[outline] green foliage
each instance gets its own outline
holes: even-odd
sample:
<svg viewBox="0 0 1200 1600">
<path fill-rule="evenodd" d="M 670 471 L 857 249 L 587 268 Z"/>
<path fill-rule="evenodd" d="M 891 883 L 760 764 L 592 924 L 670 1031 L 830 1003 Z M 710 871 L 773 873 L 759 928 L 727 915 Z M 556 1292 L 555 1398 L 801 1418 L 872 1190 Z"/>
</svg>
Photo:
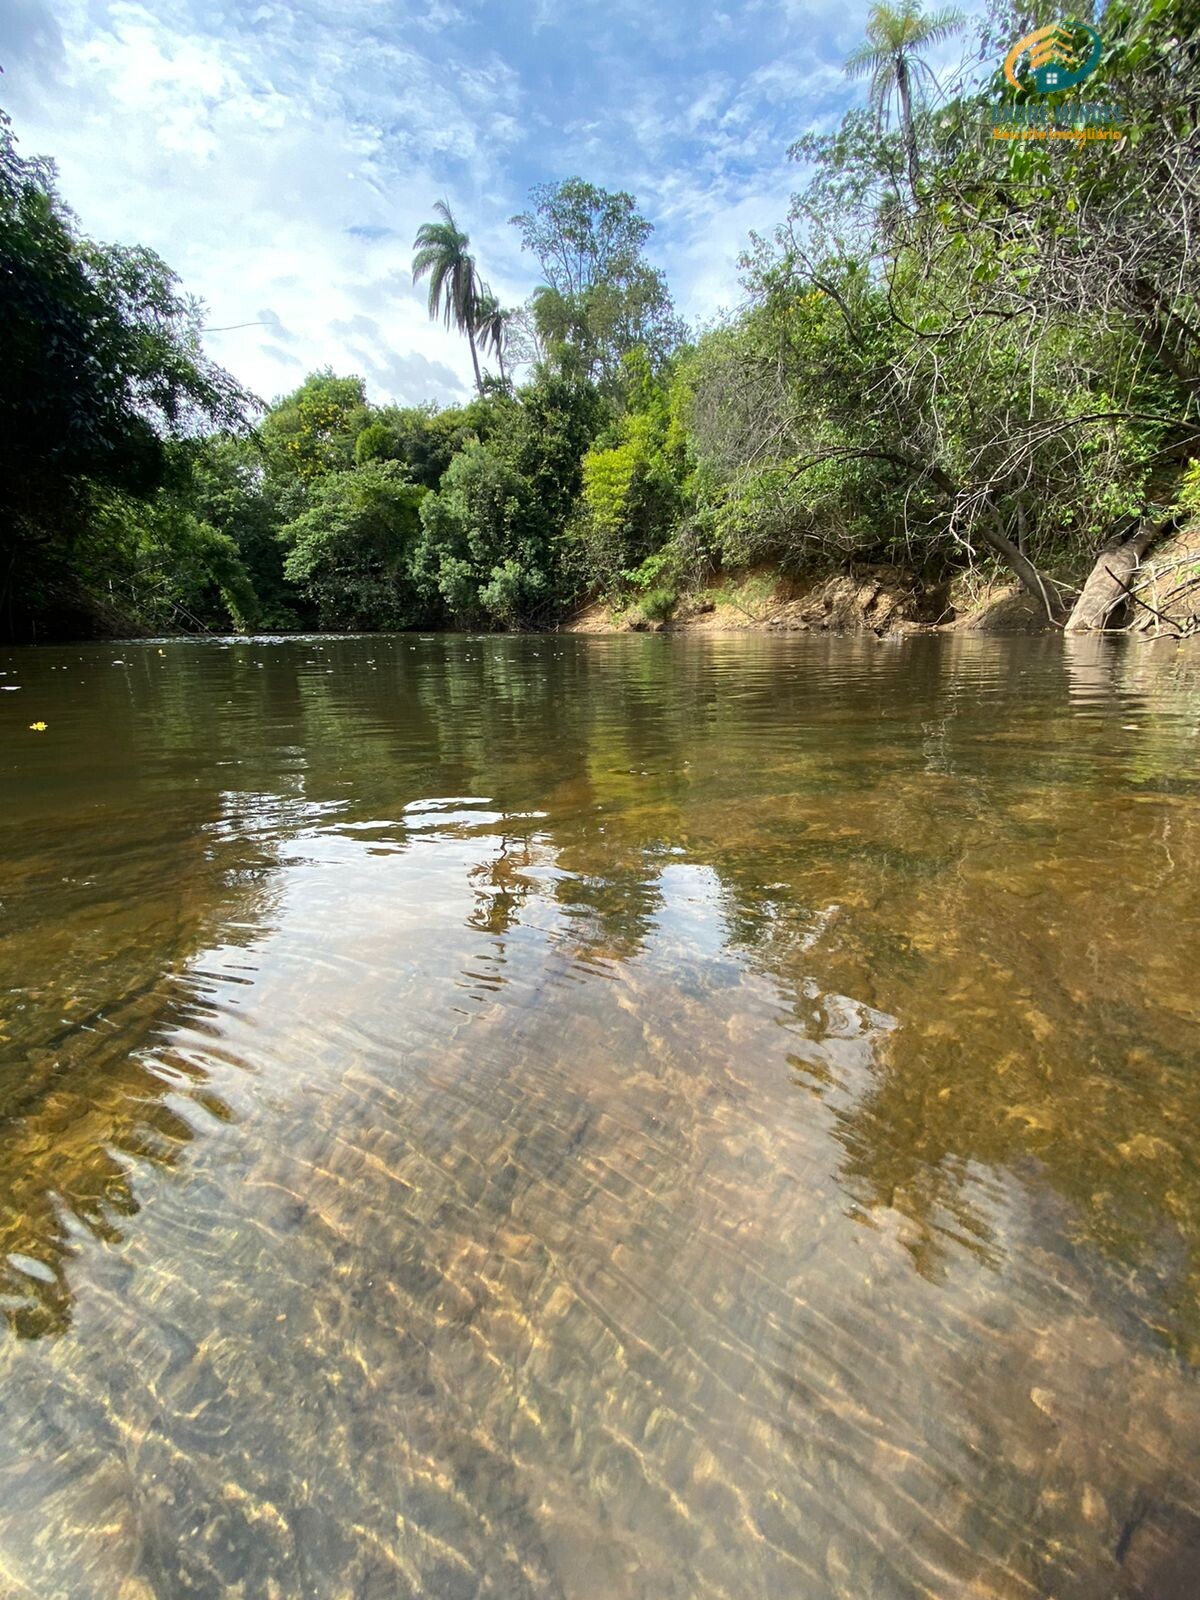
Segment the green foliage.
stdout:
<svg viewBox="0 0 1200 1600">
<path fill-rule="evenodd" d="M 245 437 L 245 396 L 202 356 L 199 312 L 156 256 L 85 241 L 55 195 L 50 168 L 18 158 L 7 123 L 0 124 L 0 469 L 0 617 L 42 614 L 83 598 L 110 626 L 535 627 L 559 620 L 588 595 L 602 595 L 663 621 L 699 577 L 763 566 L 798 572 L 889 561 L 941 578 L 983 561 L 1002 562 L 1052 608 L 1046 572 L 1078 581 L 1099 544 L 1153 501 L 1200 515 L 1200 476 L 1194 462 L 1200 371 L 1200 208 L 1193 177 L 1200 112 L 1200 49 L 1187 0 L 1113 0 L 1104 15 L 1105 55 L 1087 90 L 1124 106 L 1129 134 L 1119 145 L 982 138 L 998 108 L 1028 99 L 1002 78 L 951 86 L 931 108 L 923 52 L 960 25 L 956 12 L 927 15 L 908 0 L 874 6 L 850 70 L 870 78 L 873 110 L 852 110 L 832 133 L 803 135 L 791 149 L 805 176 L 782 225 L 745 252 L 743 308 L 687 348 L 662 274 L 645 257 L 652 230 L 631 196 L 574 179 L 538 186 L 515 223 L 544 280 L 521 311 L 507 312 L 481 279 L 466 236 L 443 201 L 416 239 L 415 276 L 429 285 L 430 311 L 468 335 L 478 391 L 457 409 L 370 404 L 361 378 L 318 371 L 268 410 L 256 435 Z M 980 59 L 998 60 L 1028 19 L 998 4 L 983 25 Z M 1052 97 L 1060 117 L 1082 119 L 1079 90 Z M 484 376 L 481 348 L 500 372 Z"/>
<path fill-rule="evenodd" d="M 430 310 L 483 345 L 500 366 L 501 381 L 477 377 L 478 396 L 460 410 L 370 405 L 361 378 L 317 371 L 267 410 L 255 435 L 244 435 L 245 396 L 202 356 L 199 312 L 157 257 L 135 249 L 106 250 L 80 238 L 53 192 L 51 169 L 18 159 L 6 122 L 0 125 L 0 261 L 8 294 L 0 306 L 7 361 L 0 373 L 2 538 L 17 546 L 4 568 L 27 613 L 71 612 L 71 628 L 319 626 L 350 628 L 442 624 L 527 627 L 560 615 L 600 574 L 567 531 L 577 519 L 585 456 L 602 427 L 638 458 L 623 501 L 620 563 L 640 559 L 669 527 L 671 494 L 665 440 L 670 425 L 652 375 L 665 349 L 670 298 L 639 252 L 650 230 L 631 199 L 576 183 L 535 195 L 530 238 L 568 244 L 574 264 L 559 281 L 574 300 L 558 360 L 545 363 L 518 392 L 503 379 L 511 316 L 479 279 L 467 237 L 443 202 L 417 238 L 413 273 L 429 282 Z M 642 328 L 660 340 L 656 351 L 631 356 Z M 591 379 L 603 373 L 607 399 Z"/>
<path fill-rule="evenodd" d="M 487 606 L 480 596 L 514 542 L 523 507 L 523 485 L 517 473 L 487 446 L 475 441 L 456 456 L 446 472 L 440 491 L 427 497 L 421 512 L 422 532 L 413 564 L 428 601 L 442 604 L 450 619 L 460 625 L 476 625 L 486 619 Z"/>
<path fill-rule="evenodd" d="M 79 540 L 73 553 L 75 577 L 96 599 L 92 602 L 99 613 L 147 631 L 251 629 L 261 624 L 260 599 L 234 539 L 199 517 L 181 497 L 167 489 L 146 500 L 107 490 L 95 491 L 89 510 L 87 535 Z"/>
<path fill-rule="evenodd" d="M 508 628 L 518 628 L 527 616 L 535 612 L 546 591 L 546 579 L 538 569 L 524 567 L 518 559 L 508 557 L 493 568 L 487 583 L 481 586 L 478 593 L 479 604 L 489 618 Z"/>
<path fill-rule="evenodd" d="M 205 360 L 199 345 L 199 307 L 181 294 L 175 277 L 154 253 L 140 248 L 99 246 L 81 237 L 54 192 L 52 167 L 20 159 L 7 117 L 0 111 L 0 349 L 0 496 L 7 508 L 30 515 L 68 499 L 81 479 L 135 493 L 155 489 L 165 476 L 165 439 L 185 436 L 208 423 L 239 421 L 245 398 L 227 376 Z"/>
<path fill-rule="evenodd" d="M 427 491 L 412 482 L 399 462 L 375 461 L 325 476 L 313 489 L 306 509 L 280 530 L 279 538 L 288 550 L 283 572 L 304 599 L 315 607 L 320 626 L 338 629 L 403 628 L 415 620 L 420 610 L 412 581 L 412 565 L 420 524 L 420 508 Z"/>
<path fill-rule="evenodd" d="M 610 410 L 592 383 L 546 374 L 522 391 L 520 405 L 511 411 L 512 426 L 495 439 L 529 483 L 535 505 L 533 512 L 541 540 L 548 542 L 560 537 L 577 499 L 581 484 L 581 460 Z"/>
<path fill-rule="evenodd" d="M 169 481 L 174 464 L 170 445 L 212 426 L 240 426 L 249 402 L 236 383 L 204 357 L 200 342 L 201 310 L 158 256 L 142 248 L 97 245 L 83 236 L 55 193 L 53 167 L 20 157 L 8 118 L 0 111 L 0 504 L 0 629 L 16 634 L 92 611 L 81 576 L 104 544 L 94 514 L 98 504 L 150 502 Z"/>
<path fill-rule="evenodd" d="M 257 626 L 274 631 L 297 627 L 296 595 L 283 574 L 284 553 L 277 536 L 280 523 L 280 496 L 266 471 L 263 451 L 258 441 L 229 435 L 214 435 L 195 451 L 191 465 L 190 498 L 196 516 L 232 540 L 256 598 Z"/>
<path fill-rule="evenodd" d="M 662 364 L 681 341 L 683 329 L 674 311 L 665 276 L 646 261 L 642 251 L 653 231 L 629 193 L 607 191 L 576 177 L 560 183 L 536 185 L 531 193 L 532 209 L 511 219 L 521 232 L 522 246 L 536 256 L 545 281 L 531 299 L 531 310 L 539 341 L 551 365 L 567 376 L 598 381 L 607 388 L 616 382 L 622 358 L 640 348 L 655 365 Z"/>
<path fill-rule="evenodd" d="M 528 478 L 491 446 L 475 442 L 454 458 L 439 493 L 429 497 L 422 509 L 423 532 L 416 565 L 425 578 L 425 593 L 440 600 L 450 621 L 464 627 L 491 623 L 515 628 L 531 618 L 547 591 L 547 564 L 553 555 L 539 535 L 537 509 Z"/>
<path fill-rule="evenodd" d="M 653 588 L 643 593 L 639 600 L 639 608 L 644 617 L 651 621 L 664 621 L 668 619 L 677 605 L 679 596 L 674 588 Z"/>
<path fill-rule="evenodd" d="M 360 464 L 369 460 L 397 460 L 405 464 L 414 481 L 430 489 L 435 489 L 454 455 L 470 438 L 486 436 L 489 409 L 486 401 L 478 401 L 466 409 L 438 411 L 432 406 L 410 407 L 385 406 L 372 411 L 372 420 L 355 439 L 355 461 Z"/>
<path fill-rule="evenodd" d="M 279 479 L 314 480 L 330 472 L 344 471 L 355 463 L 358 435 L 369 425 L 370 417 L 363 381 L 357 377 L 338 377 L 328 370 L 310 375 L 296 391 L 273 405 L 260 428 L 263 448 L 269 468 Z"/>
<path fill-rule="evenodd" d="M 683 478 L 687 467 L 687 453 L 668 387 L 654 377 L 645 351 L 634 351 L 624 359 L 622 375 L 626 409 L 587 453 L 582 462 L 582 496 L 576 534 L 584 548 L 586 567 L 591 582 L 607 594 L 617 594 L 629 573 L 672 536 L 684 506 Z"/>
<path fill-rule="evenodd" d="M 1194 517 L 1200 516 L 1200 460 L 1191 459 L 1182 475 L 1176 505 L 1178 511 L 1185 516 Z"/>
<path fill-rule="evenodd" d="M 415 565 L 431 603 L 440 602 L 448 619 L 460 626 L 530 626 L 548 618 L 570 598 L 573 577 L 564 561 L 562 533 L 580 489 L 581 459 L 601 417 L 601 403 L 592 387 L 545 375 L 522 392 L 519 400 L 495 396 L 481 415 L 486 439 L 469 442 L 452 460 L 437 491 L 422 506 L 423 532 Z"/>
<path fill-rule="evenodd" d="M 360 465 L 373 461 L 404 459 L 401 444 L 394 430 L 381 421 L 375 421 L 368 424 L 357 436 L 354 443 L 354 463 Z"/>
<path fill-rule="evenodd" d="M 935 114 L 911 109 L 900 150 L 862 114 L 851 114 L 833 135 L 806 138 L 795 149 L 811 174 L 772 241 L 755 240 L 745 262 L 750 302 L 742 318 L 704 339 L 692 364 L 696 523 L 712 531 L 727 564 L 768 560 L 796 568 L 883 559 L 946 572 L 992 552 L 1040 596 L 1046 589 L 1038 568 L 1085 571 L 1091 551 L 1155 494 L 1154 472 L 1192 436 L 1200 341 L 1194 312 L 1200 281 L 1182 242 L 1198 223 L 1186 124 L 1150 117 L 1137 150 L 1074 144 L 980 145 L 994 111 L 991 92 L 960 94 Z M 1138 110 L 1172 95 L 1196 106 L 1200 69 L 1194 46 L 1187 69 L 1180 7 L 1168 4 L 1126 13 L 1129 30 L 1158 29 L 1160 52 L 1131 71 L 1119 11 L 1106 16 L 1107 54 L 1098 92 Z M 889 16 L 903 34 L 954 18 L 921 19 L 912 7 L 892 13 L 878 7 L 861 61 L 882 73 L 879 93 L 896 84 L 894 54 L 883 35 Z M 910 137 L 924 176 L 902 200 L 900 178 Z M 1012 16 L 997 27 L 1004 39 L 1020 34 Z M 1151 141 L 1158 145 L 1148 165 L 1140 154 Z"/>
</svg>

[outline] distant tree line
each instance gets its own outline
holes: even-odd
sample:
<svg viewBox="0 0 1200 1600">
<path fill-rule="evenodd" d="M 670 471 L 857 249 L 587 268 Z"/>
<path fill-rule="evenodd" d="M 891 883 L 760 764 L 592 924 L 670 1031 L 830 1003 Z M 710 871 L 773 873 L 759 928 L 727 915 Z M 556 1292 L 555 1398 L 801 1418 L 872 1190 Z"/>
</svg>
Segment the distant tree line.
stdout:
<svg viewBox="0 0 1200 1600">
<path fill-rule="evenodd" d="M 1121 107 L 1121 140 L 993 140 L 993 120 L 1034 93 L 979 71 L 1033 24 L 1022 8 L 993 7 L 957 81 L 932 73 L 928 52 L 965 28 L 957 12 L 926 15 L 909 0 L 875 7 L 847 71 L 870 78 L 870 107 L 792 147 L 802 182 L 782 225 L 747 248 L 740 310 L 691 339 L 647 250 L 653 230 L 632 197 L 576 179 L 536 187 L 514 225 L 541 278 L 523 307 L 502 307 L 445 200 L 414 241 L 413 279 L 427 286 L 430 314 L 462 332 L 471 349 L 475 396 L 453 409 L 371 404 L 361 379 L 320 371 L 264 411 L 203 353 L 200 309 L 156 255 L 87 240 L 58 196 L 51 166 L 20 156 L 7 119 L 0 121 L 0 626 L 10 636 L 104 629 L 537 627 L 555 624 L 592 596 L 665 618 L 688 588 L 720 570 L 769 565 L 794 574 L 880 561 L 941 577 L 981 565 L 1012 573 L 1056 620 L 1065 618 L 1096 555 L 1200 510 L 1200 257 L 1200 41 L 1189 0 L 1114 0 L 1094 21 L 1105 42 L 1099 69 L 1083 85 L 1046 97 L 1061 124 L 1082 127 L 1097 97 Z"/>
</svg>

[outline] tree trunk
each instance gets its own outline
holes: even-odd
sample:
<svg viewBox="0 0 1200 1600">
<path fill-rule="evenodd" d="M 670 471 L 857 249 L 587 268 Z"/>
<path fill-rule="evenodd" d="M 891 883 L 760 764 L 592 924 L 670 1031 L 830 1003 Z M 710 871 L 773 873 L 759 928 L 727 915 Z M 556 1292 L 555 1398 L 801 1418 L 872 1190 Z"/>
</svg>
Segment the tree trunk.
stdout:
<svg viewBox="0 0 1200 1600">
<path fill-rule="evenodd" d="M 992 527 L 985 522 L 980 524 L 980 535 L 989 546 L 1005 560 L 1020 582 L 1023 588 L 1043 605 L 1049 622 L 1056 622 L 1056 608 L 1049 589 L 1035 565 L 1013 540 L 1004 533 L 999 514 L 994 512 Z"/>
<path fill-rule="evenodd" d="M 1166 527 L 1167 523 L 1153 524 L 1144 519 L 1132 535 L 1119 534 L 1110 539 L 1098 553 L 1092 570 L 1065 625 L 1068 634 L 1103 630 L 1110 618 L 1128 600 L 1127 590 L 1147 549 Z"/>
<path fill-rule="evenodd" d="M 919 166 L 907 63 L 902 59 L 896 63 L 896 81 L 901 110 L 902 135 L 906 156 L 910 189 L 915 202 L 919 171 Z"/>
<path fill-rule="evenodd" d="M 467 333 L 474 370 L 477 392 L 482 396 L 483 390 L 481 371 L 477 354 L 475 337 L 473 329 L 468 322 Z"/>
</svg>

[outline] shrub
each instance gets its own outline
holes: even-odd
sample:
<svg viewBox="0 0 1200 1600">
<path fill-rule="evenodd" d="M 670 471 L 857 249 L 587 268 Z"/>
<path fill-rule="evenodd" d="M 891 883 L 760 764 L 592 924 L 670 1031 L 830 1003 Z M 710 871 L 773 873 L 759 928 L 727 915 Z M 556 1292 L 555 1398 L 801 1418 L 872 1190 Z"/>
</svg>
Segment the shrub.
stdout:
<svg viewBox="0 0 1200 1600">
<path fill-rule="evenodd" d="M 667 588 L 653 588 L 642 594 L 639 603 L 639 610 L 648 621 L 665 621 L 670 617 L 678 603 L 678 595 L 675 590 Z"/>
</svg>

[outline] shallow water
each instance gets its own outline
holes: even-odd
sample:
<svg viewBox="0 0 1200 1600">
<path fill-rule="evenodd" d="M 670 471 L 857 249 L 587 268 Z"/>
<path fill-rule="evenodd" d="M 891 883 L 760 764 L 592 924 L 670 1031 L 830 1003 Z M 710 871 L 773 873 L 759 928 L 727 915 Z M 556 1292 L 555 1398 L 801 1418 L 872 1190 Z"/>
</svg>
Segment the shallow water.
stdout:
<svg viewBox="0 0 1200 1600">
<path fill-rule="evenodd" d="M 1200 1593 L 1200 983 L 1200 651 L 1091 641 L 820 641 L 753 638 L 376 638 L 112 645 L 0 652 L 0 1346 L 0 1594 L 45 1597 L 679 1597 L 1159 1597 Z"/>
</svg>

